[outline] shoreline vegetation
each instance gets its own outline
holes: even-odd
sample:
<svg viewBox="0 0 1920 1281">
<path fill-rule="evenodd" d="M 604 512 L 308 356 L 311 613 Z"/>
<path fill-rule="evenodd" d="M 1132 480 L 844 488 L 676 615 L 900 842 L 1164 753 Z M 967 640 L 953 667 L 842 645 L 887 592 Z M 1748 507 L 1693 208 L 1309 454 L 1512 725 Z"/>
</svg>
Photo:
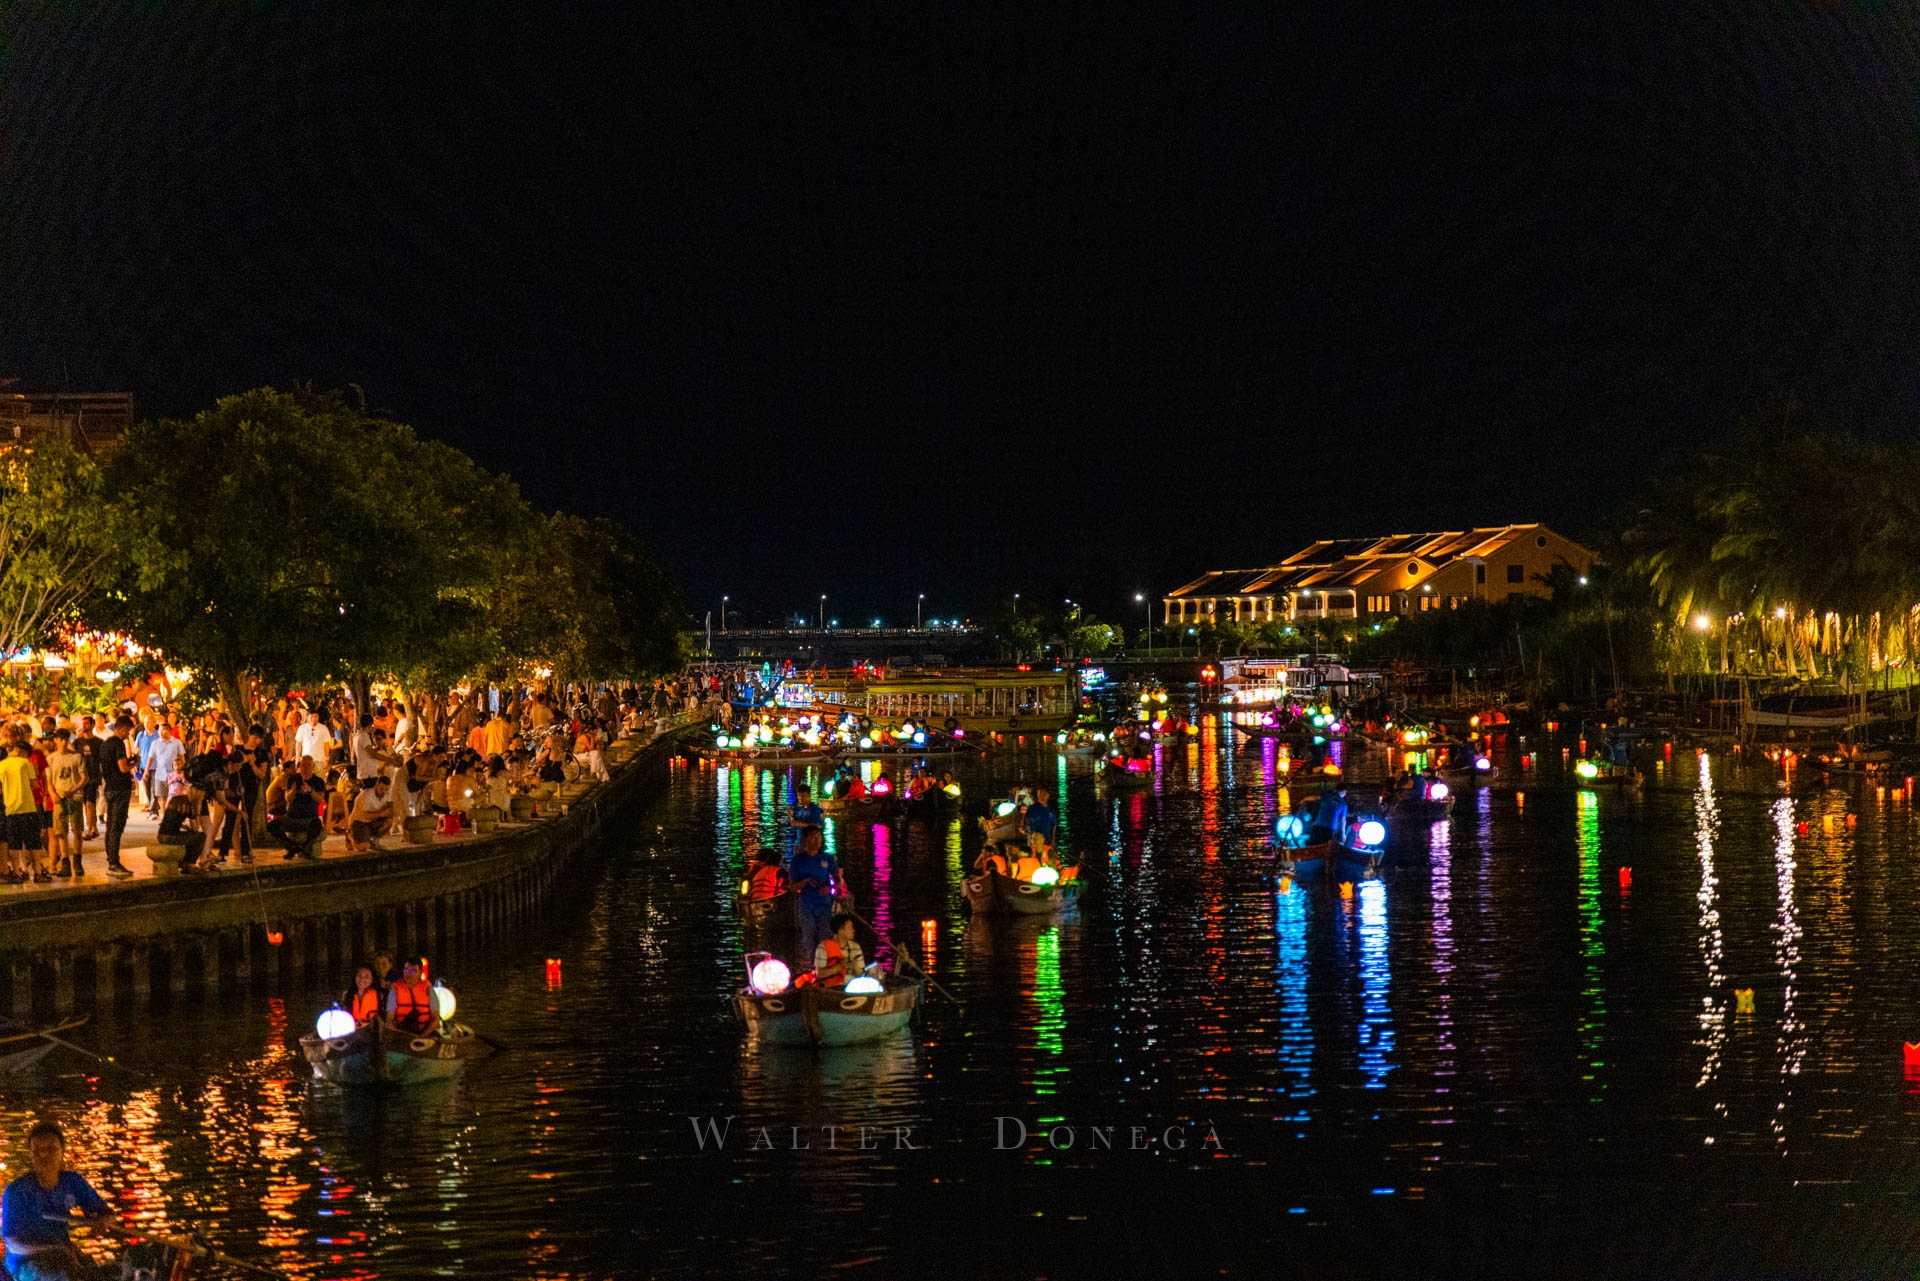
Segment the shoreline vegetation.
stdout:
<svg viewBox="0 0 1920 1281">
<path fill-rule="evenodd" d="M 82 631 L 112 631 L 141 651 L 118 666 L 115 684 L 122 689 L 164 666 L 193 673 L 179 697 L 189 711 L 220 702 L 239 725 L 285 690 L 318 686 L 346 688 L 364 709 L 374 683 L 405 691 L 416 706 L 437 709 L 460 683 L 553 683 L 643 679 L 673 672 L 686 657 L 680 593 L 645 549 L 616 522 L 534 509 L 510 478 L 486 471 L 464 453 L 355 406 L 339 393 L 261 388 L 223 399 L 194 417 L 137 422 L 111 456 L 96 460 L 55 435 L 7 452 L 0 492 L 0 653 L 13 655 Z"/>
</svg>

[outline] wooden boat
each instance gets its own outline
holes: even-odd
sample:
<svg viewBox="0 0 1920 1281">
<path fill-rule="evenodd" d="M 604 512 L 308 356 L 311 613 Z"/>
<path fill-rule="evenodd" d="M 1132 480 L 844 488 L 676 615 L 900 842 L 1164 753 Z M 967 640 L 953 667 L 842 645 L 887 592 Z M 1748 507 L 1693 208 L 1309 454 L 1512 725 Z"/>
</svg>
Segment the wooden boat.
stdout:
<svg viewBox="0 0 1920 1281">
<path fill-rule="evenodd" d="M 922 1001 L 925 983 L 890 975 L 883 979 L 884 990 L 876 994 L 849 994 L 840 989 L 811 984 L 768 995 L 745 987 L 735 993 L 733 1005 L 753 1044 L 842 1046 L 874 1041 L 892 1035 L 905 1026 Z"/>
<path fill-rule="evenodd" d="M 48 1027 L 37 1029 L 24 1029 L 20 1025 L 8 1023 L 0 1024 L 0 1074 L 9 1075 L 23 1073 L 38 1065 L 59 1044 L 50 1038 L 79 1027 L 88 1020 L 83 1016 Z"/>
<path fill-rule="evenodd" d="M 1391 807 L 1392 815 L 1396 822 L 1413 823 L 1428 823 L 1440 821 L 1450 817 L 1453 811 L 1456 797 L 1450 788 L 1446 795 L 1438 800 L 1407 795 L 1396 798 Z"/>
<path fill-rule="evenodd" d="M 709 746 L 692 748 L 693 753 L 718 764 L 770 767 L 829 764 L 838 759 L 833 751 L 825 749 L 792 750 L 769 747 L 749 749 L 722 749 Z"/>
<path fill-rule="evenodd" d="M 894 795 L 876 796 L 869 794 L 861 797 L 836 797 L 822 799 L 819 803 L 824 814 L 868 820 L 887 817 L 894 813 L 899 803 Z"/>
<path fill-rule="evenodd" d="M 1334 858 L 1337 874 L 1341 880 L 1365 880 L 1377 878 L 1384 853 L 1380 851 L 1360 851 L 1345 845 L 1335 847 Z"/>
<path fill-rule="evenodd" d="M 779 956 L 791 956 L 798 948 L 798 926 L 794 891 L 787 890 L 771 899 L 752 900 L 746 894 L 736 894 L 733 907 L 742 924 L 743 935 L 749 950 L 763 950 Z"/>
<path fill-rule="evenodd" d="M 1078 877 L 1041 886 L 991 871 L 965 880 L 963 887 L 967 901 L 975 914 L 1005 911 L 1025 915 L 1037 915 L 1061 911 L 1077 903 L 1081 884 Z"/>
<path fill-rule="evenodd" d="M 951 794 L 936 786 L 919 797 L 907 800 L 904 804 L 908 817 L 923 820 L 953 816 L 959 812 L 960 798 Z"/>
<path fill-rule="evenodd" d="M 1579 777 L 1576 770 L 1576 782 L 1579 787 L 1594 788 L 1611 787 L 1622 792 L 1638 792 L 1644 781 L 1644 776 L 1631 765 L 1616 765 L 1594 762 L 1599 772 L 1591 778 Z"/>
<path fill-rule="evenodd" d="M 1294 847 L 1283 846 L 1275 848 L 1271 873 L 1276 876 L 1310 877 L 1319 873 L 1324 868 L 1325 862 L 1334 847 L 1331 839 Z"/>
<path fill-rule="evenodd" d="M 1103 771 L 1109 780 L 1117 783 L 1140 784 L 1152 782 L 1152 761 L 1150 757 L 1121 757 L 1109 755 L 1105 760 Z"/>
<path fill-rule="evenodd" d="M 380 1021 L 358 1029 L 349 1036 L 325 1040 L 310 1033 L 299 1042 L 316 1079 L 352 1086 L 405 1086 L 449 1079 L 460 1074 L 471 1060 L 484 1054 L 486 1046 L 468 1026 L 448 1022 L 429 1032 L 412 1034 Z"/>
<path fill-rule="evenodd" d="M 1490 785 L 1500 777 L 1500 767 L 1490 764 L 1487 769 L 1481 770 L 1470 763 L 1465 766 L 1454 766 L 1439 771 L 1440 777 L 1455 789 L 1466 787 Z"/>
</svg>

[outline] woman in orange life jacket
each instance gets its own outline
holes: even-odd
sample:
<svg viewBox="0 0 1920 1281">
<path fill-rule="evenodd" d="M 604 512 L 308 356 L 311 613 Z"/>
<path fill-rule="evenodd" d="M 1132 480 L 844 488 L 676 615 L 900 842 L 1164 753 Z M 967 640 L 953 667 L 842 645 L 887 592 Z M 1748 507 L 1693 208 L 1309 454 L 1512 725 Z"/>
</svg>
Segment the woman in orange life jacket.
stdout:
<svg viewBox="0 0 1920 1281">
<path fill-rule="evenodd" d="M 402 1030 L 422 1033 L 431 1030 L 435 1021 L 431 988 L 422 977 L 420 963 L 416 958 L 405 961 L 401 980 L 394 984 L 388 994 L 388 1020 Z"/>
<path fill-rule="evenodd" d="M 973 866 L 976 873 L 983 875 L 990 871 L 995 872 L 1002 876 L 1010 875 L 1009 864 L 996 845 L 988 845 L 982 849 Z"/>
<path fill-rule="evenodd" d="M 379 1017 L 382 1001 L 382 995 L 371 965 L 361 965 L 355 972 L 353 989 L 347 995 L 345 1007 L 353 1016 L 357 1026 L 364 1026 Z"/>
<path fill-rule="evenodd" d="M 748 899 L 754 902 L 768 901 L 777 897 L 787 889 L 787 877 L 782 865 L 779 850 L 764 846 L 758 853 L 755 866 L 750 873 Z"/>
<path fill-rule="evenodd" d="M 854 936 L 853 917 L 841 912 L 832 917 L 830 924 L 832 933 L 817 946 L 814 959 L 814 972 L 819 985 L 830 988 L 843 988 L 849 978 L 860 975 L 865 969 L 864 955 Z"/>
</svg>

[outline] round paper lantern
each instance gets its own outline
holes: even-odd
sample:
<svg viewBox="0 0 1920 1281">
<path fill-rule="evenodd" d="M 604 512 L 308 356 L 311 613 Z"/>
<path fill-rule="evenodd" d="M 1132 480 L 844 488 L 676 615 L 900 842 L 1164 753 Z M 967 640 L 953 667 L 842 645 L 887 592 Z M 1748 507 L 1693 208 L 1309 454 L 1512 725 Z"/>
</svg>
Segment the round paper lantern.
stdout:
<svg viewBox="0 0 1920 1281">
<path fill-rule="evenodd" d="M 316 1033 L 322 1040 L 330 1040 L 349 1036 L 357 1029 L 353 1015 L 335 1005 L 319 1016 L 316 1025 Z"/>
<path fill-rule="evenodd" d="M 851 995 L 867 995 L 878 994 L 884 992 L 884 986 L 880 980 L 866 975 L 861 975 L 849 980 L 844 987 L 844 992 Z"/>
<path fill-rule="evenodd" d="M 457 1000 L 453 991 L 437 981 L 432 988 L 433 1004 L 436 1016 L 443 1021 L 452 1020 L 457 1009 Z"/>
<path fill-rule="evenodd" d="M 1042 866 L 1034 871 L 1030 881 L 1035 885 L 1053 885 L 1059 881 L 1059 872 L 1051 867 Z"/>
<path fill-rule="evenodd" d="M 1378 846 L 1384 842 L 1387 833 L 1385 825 L 1377 820 L 1368 820 L 1360 824 L 1358 834 L 1362 844 L 1369 847 Z"/>
<path fill-rule="evenodd" d="M 1443 801 L 1449 793 L 1449 786 L 1443 782 L 1433 782 L 1429 788 L 1429 799 L 1435 801 Z"/>
<path fill-rule="evenodd" d="M 785 991 L 789 985 L 791 975 L 787 965 L 775 958 L 768 958 L 755 964 L 750 975 L 752 986 L 756 992 L 765 995 L 777 995 Z"/>
</svg>

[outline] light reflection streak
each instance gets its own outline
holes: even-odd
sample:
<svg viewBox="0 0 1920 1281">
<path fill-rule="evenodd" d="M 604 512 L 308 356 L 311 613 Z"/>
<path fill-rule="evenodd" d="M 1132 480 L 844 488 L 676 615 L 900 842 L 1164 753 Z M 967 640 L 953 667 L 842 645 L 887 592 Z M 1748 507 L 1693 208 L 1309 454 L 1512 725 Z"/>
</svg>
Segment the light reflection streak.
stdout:
<svg viewBox="0 0 1920 1281">
<path fill-rule="evenodd" d="M 1315 1041 L 1309 1001 L 1309 969 L 1307 939 L 1309 894 L 1300 885 L 1292 885 L 1287 893 L 1276 895 L 1274 972 L 1278 1002 L 1278 1035 L 1277 1054 L 1280 1077 L 1279 1093 L 1288 1103 L 1280 1118 L 1302 1128 L 1311 1120 L 1311 1111 L 1306 1101 L 1316 1094 L 1312 1079 L 1312 1063 Z M 1294 1137 L 1305 1138 L 1305 1129 L 1299 1129 Z"/>
<path fill-rule="evenodd" d="M 1591 1086 L 1590 1102 L 1600 1103 L 1608 1085 L 1603 1078 L 1606 1024 L 1605 943 L 1602 930 L 1601 840 L 1599 826 L 1599 800 L 1594 790 L 1582 788 L 1576 796 L 1576 829 L 1579 864 L 1577 891 L 1585 1004 L 1579 1023 L 1579 1037 L 1584 1061 L 1582 1079 Z"/>
<path fill-rule="evenodd" d="M 872 923 L 877 937 L 875 960 L 885 960 L 891 953 L 891 839 L 892 829 L 885 821 L 873 824 L 871 829 L 873 842 Z"/>
<path fill-rule="evenodd" d="M 1358 904 L 1359 977 L 1361 994 L 1361 1016 L 1357 1031 L 1358 1060 L 1364 1074 L 1363 1089 L 1384 1089 L 1387 1075 L 1394 1070 L 1395 1035 L 1389 998 L 1391 983 L 1386 885 L 1378 879 L 1362 882 L 1356 889 Z"/>
<path fill-rule="evenodd" d="M 1795 819 L 1792 799 L 1781 798 L 1772 807 L 1776 831 L 1774 851 L 1778 908 L 1773 926 L 1775 963 L 1781 978 L 1782 1008 L 1777 1037 L 1781 1095 L 1770 1123 L 1780 1154 L 1787 1155 L 1787 1115 L 1794 1082 L 1801 1072 L 1806 1053 L 1805 1025 L 1796 1011 L 1801 932 L 1795 909 Z"/>
<path fill-rule="evenodd" d="M 1695 1043 L 1704 1051 L 1696 1088 L 1707 1088 L 1716 1078 L 1726 1048 L 1728 1015 L 1724 966 L 1724 945 L 1718 907 L 1718 880 L 1715 870 L 1715 842 L 1720 821 L 1713 783 L 1710 757 L 1703 752 L 1699 756 L 1699 783 L 1694 800 L 1697 851 L 1700 868 L 1700 885 L 1697 893 L 1699 941 L 1706 986 L 1698 1021 L 1700 1034 Z M 1716 1101 L 1713 1109 L 1716 1116 L 1726 1115 L 1725 1101 Z M 1710 1144 L 1715 1137 L 1709 1132 L 1706 1141 Z"/>
<path fill-rule="evenodd" d="M 1453 981 L 1456 964 L 1452 912 L 1450 823 L 1434 823 L 1429 834 L 1430 891 L 1432 900 L 1430 935 L 1433 955 L 1432 968 L 1435 989 L 1434 1018 L 1436 1039 L 1435 1094 L 1448 1096 L 1439 1124 L 1453 1124 L 1452 1081 L 1457 1074 Z M 1430 1159 L 1437 1162 L 1441 1155 L 1436 1151 Z"/>
</svg>

